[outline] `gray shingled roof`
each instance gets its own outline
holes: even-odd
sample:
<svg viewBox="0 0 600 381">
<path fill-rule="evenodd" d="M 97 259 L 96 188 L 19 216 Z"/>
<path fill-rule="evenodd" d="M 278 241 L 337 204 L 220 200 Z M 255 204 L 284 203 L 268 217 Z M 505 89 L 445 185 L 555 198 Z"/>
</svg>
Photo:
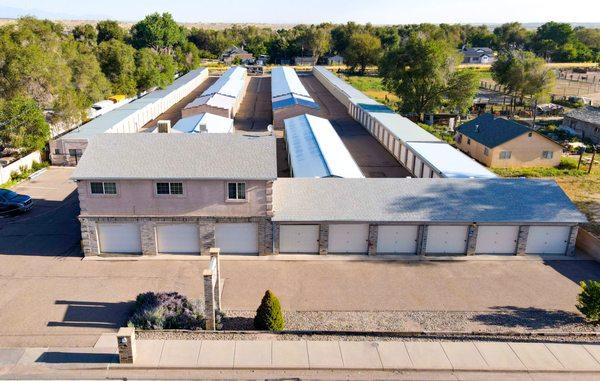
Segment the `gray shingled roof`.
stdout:
<svg viewBox="0 0 600 381">
<path fill-rule="evenodd" d="M 500 223 L 572 223 L 587 222 L 585 218 L 554 181 L 521 179 L 434 179 L 412 178 L 382 179 L 378 178 L 360 179 L 339 179 L 335 178 L 319 179 L 281 178 L 274 182 L 274 220 L 293 222 L 326 221 L 333 222 L 421 222 Z"/>
<path fill-rule="evenodd" d="M 470 138 L 490 148 L 493 148 L 526 133 L 534 131 L 528 127 L 516 122 L 502 118 L 493 116 L 492 114 L 487 113 L 463 124 L 457 128 L 457 131 Z"/>
<path fill-rule="evenodd" d="M 253 137 L 236 134 L 153 134 L 145 133 L 129 134 L 107 133 L 92 138 L 71 178 L 80 180 L 99 179 L 239 179 L 251 180 L 275 179 L 277 175 L 275 137 L 271 136 Z"/>
<path fill-rule="evenodd" d="M 600 107 L 586 106 L 572 111 L 566 114 L 566 116 L 579 120 L 594 124 L 600 125 Z"/>
</svg>

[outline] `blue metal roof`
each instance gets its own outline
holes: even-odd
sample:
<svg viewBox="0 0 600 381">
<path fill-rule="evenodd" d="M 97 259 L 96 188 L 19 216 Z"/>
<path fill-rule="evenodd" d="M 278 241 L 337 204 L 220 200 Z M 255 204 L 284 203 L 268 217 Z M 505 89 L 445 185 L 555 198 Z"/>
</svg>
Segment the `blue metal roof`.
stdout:
<svg viewBox="0 0 600 381">
<path fill-rule="evenodd" d="M 293 106 L 298 105 L 308 107 L 314 109 L 319 109 L 320 107 L 312 98 L 308 98 L 297 96 L 291 93 L 289 96 L 282 98 L 273 101 L 272 106 L 273 110 L 275 110 Z"/>
</svg>

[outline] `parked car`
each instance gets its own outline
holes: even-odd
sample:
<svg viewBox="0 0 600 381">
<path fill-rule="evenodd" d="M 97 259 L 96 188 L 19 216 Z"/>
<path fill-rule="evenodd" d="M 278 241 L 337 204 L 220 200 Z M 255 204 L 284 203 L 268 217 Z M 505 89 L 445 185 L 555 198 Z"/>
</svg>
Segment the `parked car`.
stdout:
<svg viewBox="0 0 600 381">
<path fill-rule="evenodd" d="M 33 205 L 33 201 L 30 196 L 26 195 L 22 195 L 8 189 L 0 189 L 0 215 L 12 213 L 25 212 L 31 209 Z"/>
</svg>

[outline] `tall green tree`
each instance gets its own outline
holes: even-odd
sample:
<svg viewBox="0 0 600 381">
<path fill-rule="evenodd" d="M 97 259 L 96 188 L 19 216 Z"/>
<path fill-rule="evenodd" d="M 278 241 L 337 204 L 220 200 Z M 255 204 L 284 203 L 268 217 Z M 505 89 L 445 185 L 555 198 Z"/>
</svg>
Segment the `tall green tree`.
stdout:
<svg viewBox="0 0 600 381">
<path fill-rule="evenodd" d="M 516 22 L 502 24 L 502 25 L 495 28 L 493 32 L 495 39 L 494 39 L 496 47 L 502 50 L 509 51 L 507 50 L 522 49 L 529 42 L 530 34 L 520 23 Z"/>
<path fill-rule="evenodd" d="M 17 96 L 9 100 L 0 100 L 0 145 L 22 150 L 26 153 L 42 149 L 50 137 L 50 131 L 49 126 L 44 117 L 43 113 L 36 102 L 30 98 L 21 96 Z"/>
<path fill-rule="evenodd" d="M 102 71 L 111 83 L 112 91 L 116 94 L 135 95 L 137 86 L 135 76 L 136 71 L 135 54 L 135 49 L 121 41 L 113 39 L 102 43 L 98 46 L 98 51 L 97 55 Z"/>
<path fill-rule="evenodd" d="M 72 33 L 75 40 L 85 42 L 91 44 L 96 44 L 97 38 L 97 32 L 93 25 L 87 24 L 81 24 L 83 25 L 78 25 L 73 28 Z"/>
<path fill-rule="evenodd" d="M 199 67 L 201 63 L 201 58 L 205 58 L 207 55 L 207 51 L 201 52 L 196 46 L 196 45 L 190 42 L 186 42 L 181 46 L 176 47 L 174 53 L 174 57 L 177 67 L 177 72 L 187 72 L 191 70 L 195 69 Z"/>
<path fill-rule="evenodd" d="M 103 42 L 112 40 L 113 39 L 119 40 L 123 40 L 125 36 L 125 30 L 121 27 L 117 21 L 111 20 L 104 20 L 100 21 L 96 24 L 97 36 L 97 43 L 99 44 Z"/>
<path fill-rule="evenodd" d="M 176 66 L 172 57 L 167 54 L 158 53 L 149 48 L 141 48 L 136 54 L 135 60 L 136 70 L 135 75 L 138 91 L 141 92 L 156 87 L 164 88 L 173 81 L 176 70 Z"/>
<path fill-rule="evenodd" d="M 137 23 L 133 25 L 130 31 L 133 46 L 139 49 L 145 47 L 153 49 L 158 52 L 171 54 L 176 45 L 180 45 L 185 41 L 186 35 L 185 30 L 177 24 L 170 13 L 153 13 Z"/>
<path fill-rule="evenodd" d="M 428 39 L 413 34 L 407 41 L 397 48 L 391 50 L 384 55 L 380 65 L 380 73 L 383 77 L 383 84 L 400 98 L 400 111 L 407 113 L 413 113 L 421 116 L 425 113 L 435 111 L 444 106 L 460 112 L 471 105 L 478 86 L 476 75 L 471 71 L 458 71 L 457 66 L 462 61 L 458 51 L 441 41 Z"/>
<path fill-rule="evenodd" d="M 364 74 L 367 66 L 377 64 L 382 52 L 381 43 L 380 39 L 368 33 L 357 33 L 351 36 L 350 41 L 345 54 L 345 61 L 350 66 L 352 71 L 355 71 L 358 67 L 360 74 Z"/>
</svg>

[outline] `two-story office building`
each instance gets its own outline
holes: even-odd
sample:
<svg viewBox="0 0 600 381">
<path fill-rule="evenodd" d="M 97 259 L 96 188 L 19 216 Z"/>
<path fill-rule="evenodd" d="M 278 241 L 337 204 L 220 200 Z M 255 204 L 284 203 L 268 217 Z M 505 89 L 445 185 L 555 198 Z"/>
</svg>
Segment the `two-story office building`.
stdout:
<svg viewBox="0 0 600 381">
<path fill-rule="evenodd" d="M 271 136 L 251 137 L 234 134 L 105 134 L 94 137 L 71 178 L 76 179 L 81 211 L 80 216 L 84 255 L 97 255 L 101 253 L 132 253 L 149 255 L 162 254 L 206 253 L 210 247 L 220 247 L 224 252 L 239 254 L 272 253 L 272 185 L 277 176 L 275 138 Z"/>
</svg>

